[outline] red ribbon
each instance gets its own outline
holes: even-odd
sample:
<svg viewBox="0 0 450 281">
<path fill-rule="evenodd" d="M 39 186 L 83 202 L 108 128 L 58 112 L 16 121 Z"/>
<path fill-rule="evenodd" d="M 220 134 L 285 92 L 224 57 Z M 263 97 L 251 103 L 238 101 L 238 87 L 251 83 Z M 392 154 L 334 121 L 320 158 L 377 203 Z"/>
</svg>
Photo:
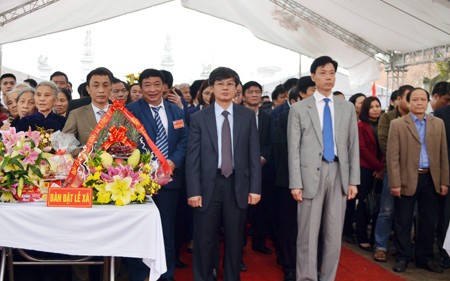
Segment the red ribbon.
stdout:
<svg viewBox="0 0 450 281">
<path fill-rule="evenodd" d="M 121 125 L 118 129 L 115 125 L 109 129 L 109 135 L 108 140 L 103 143 L 101 148 L 105 150 L 108 150 L 113 144 L 117 142 L 122 144 L 124 145 L 128 145 L 132 147 L 136 147 L 138 145 L 127 138 L 129 137 L 126 136 L 127 128 Z"/>
<path fill-rule="evenodd" d="M 153 142 L 148 135 L 143 125 L 131 112 L 126 109 L 124 105 L 124 101 L 114 101 L 102 118 L 95 127 L 91 133 L 88 139 L 84 149 L 80 152 L 78 156 L 75 160 L 72 166 L 68 176 L 66 180 L 66 186 L 70 186 L 76 178 L 78 169 L 81 164 L 92 149 L 93 145 L 97 139 L 99 134 L 103 129 L 110 121 L 115 110 L 119 110 L 133 125 L 144 138 L 151 149 L 153 153 L 157 158 L 161 164 L 164 174 L 168 174 L 172 175 L 172 172 L 168 163 L 166 159 L 161 152 Z"/>
</svg>

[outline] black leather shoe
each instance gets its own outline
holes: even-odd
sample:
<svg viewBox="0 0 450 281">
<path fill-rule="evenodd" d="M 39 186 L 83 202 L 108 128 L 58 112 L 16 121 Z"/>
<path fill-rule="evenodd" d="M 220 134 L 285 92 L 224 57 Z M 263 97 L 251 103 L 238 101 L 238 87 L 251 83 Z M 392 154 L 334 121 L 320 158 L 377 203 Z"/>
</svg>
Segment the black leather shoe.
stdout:
<svg viewBox="0 0 450 281">
<path fill-rule="evenodd" d="M 393 270 L 395 272 L 405 272 L 407 265 L 408 264 L 404 261 L 396 261 L 398 262 L 394 265 Z"/>
<path fill-rule="evenodd" d="M 175 263 L 175 267 L 178 268 L 186 268 L 189 266 L 181 261 L 182 260 L 177 259 Z"/>
<path fill-rule="evenodd" d="M 423 264 L 416 264 L 416 267 L 426 269 L 431 272 L 440 273 L 444 272 L 443 271 L 443 270 L 440 266 L 440 265 L 435 262 L 431 260 Z"/>
<path fill-rule="evenodd" d="M 240 261 L 239 266 L 240 271 L 242 272 L 246 272 L 247 270 L 247 268 L 244 262 L 242 261 Z"/>
<path fill-rule="evenodd" d="M 441 257 L 440 262 L 440 266 L 443 268 L 450 268 L 450 258 L 448 257 Z"/>
<path fill-rule="evenodd" d="M 265 246 L 261 246 L 259 247 L 252 247 L 253 250 L 260 253 L 267 254 L 272 254 L 272 250 L 271 250 Z"/>
<path fill-rule="evenodd" d="M 174 281 L 176 280 L 172 277 L 167 277 L 169 278 L 159 278 L 158 281 Z"/>
<path fill-rule="evenodd" d="M 283 281 L 295 281 L 296 277 L 295 279 L 295 272 L 291 271 L 286 271 L 284 277 Z"/>
</svg>

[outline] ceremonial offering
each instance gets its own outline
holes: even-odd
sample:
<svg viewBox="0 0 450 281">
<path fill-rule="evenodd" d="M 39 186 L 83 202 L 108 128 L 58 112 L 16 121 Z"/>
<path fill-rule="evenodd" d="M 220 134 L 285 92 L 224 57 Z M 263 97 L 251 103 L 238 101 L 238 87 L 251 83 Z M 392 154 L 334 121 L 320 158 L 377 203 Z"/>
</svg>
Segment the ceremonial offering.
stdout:
<svg viewBox="0 0 450 281">
<path fill-rule="evenodd" d="M 165 158 L 148 136 L 142 124 L 124 107 L 123 102 L 116 101 L 108 110 L 94 129 L 89 138 L 83 150 L 74 161 L 66 181 L 66 186 L 79 187 L 92 187 L 93 204 L 114 204 L 120 206 L 126 205 L 132 202 L 139 203 L 146 203 L 146 196 L 155 194 L 165 184 L 171 181 L 171 171 Z"/>
<path fill-rule="evenodd" d="M 40 132 L 38 131 L 16 132 L 15 128 L 11 128 L 7 131 L 1 131 L 2 142 L 0 142 L 0 201 L 6 202 L 25 201 L 36 201 L 41 200 L 43 194 L 40 189 L 43 185 L 43 180 L 44 176 L 50 173 L 48 161 L 44 152 L 39 147 L 41 143 Z"/>
</svg>

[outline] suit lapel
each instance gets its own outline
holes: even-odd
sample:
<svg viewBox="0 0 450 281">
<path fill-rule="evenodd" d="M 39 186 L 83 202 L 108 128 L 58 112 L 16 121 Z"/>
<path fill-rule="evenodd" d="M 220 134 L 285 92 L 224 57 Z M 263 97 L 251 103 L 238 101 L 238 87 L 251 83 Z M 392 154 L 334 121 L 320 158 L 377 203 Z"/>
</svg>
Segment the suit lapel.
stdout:
<svg viewBox="0 0 450 281">
<path fill-rule="evenodd" d="M 168 122 L 168 138 L 169 146 L 170 148 L 171 136 L 173 137 L 174 135 L 174 131 L 173 124 L 174 118 L 173 113 L 170 106 L 168 102 L 164 101 L 164 105 Z M 156 126 L 156 123 L 155 124 Z"/>
<path fill-rule="evenodd" d="M 203 109 L 205 112 L 206 118 L 205 122 L 211 139 L 213 143 L 214 148 L 218 154 L 218 141 L 216 120 L 215 113 L 214 104 L 212 104 L 204 109 Z"/>
<path fill-rule="evenodd" d="M 242 122 L 239 122 L 239 120 L 242 120 L 241 113 L 241 108 L 235 104 L 233 102 L 233 115 L 234 113 L 233 120 L 233 129 L 232 127 L 233 133 L 233 148 L 235 152 L 237 146 L 239 134 L 239 132 L 242 126 Z"/>
<path fill-rule="evenodd" d="M 97 123 L 97 122 L 96 118 L 95 113 L 91 104 L 85 106 L 85 115 L 87 119 L 87 123 L 88 127 L 89 130 L 93 130 L 95 127 Z"/>
<path fill-rule="evenodd" d="M 321 146 L 323 147 L 323 137 L 321 128 L 320 121 L 317 109 L 315 97 L 313 96 L 305 100 L 308 114 L 309 114 L 310 118 L 318 139 Z"/>
<path fill-rule="evenodd" d="M 340 125 L 341 123 L 343 110 L 342 109 L 342 103 L 343 101 L 338 98 L 334 98 L 333 100 L 334 106 L 334 137 L 334 141 L 337 142 L 339 138 L 336 137 L 337 135 L 340 131 Z M 338 147 L 337 143 L 336 142 L 335 146 Z M 337 154 L 337 150 L 335 153 Z"/>
<path fill-rule="evenodd" d="M 432 116 L 431 115 L 427 115 L 426 126 L 426 133 L 425 138 L 426 144 L 431 143 L 433 143 L 433 139 L 434 135 L 433 136 L 434 128 L 434 121 Z"/>
<path fill-rule="evenodd" d="M 143 117 L 147 120 L 142 120 L 144 124 L 150 124 L 150 128 L 146 128 L 148 132 L 156 138 L 157 132 L 157 127 L 150 108 L 149 104 L 142 99 L 139 102 L 139 104 L 143 114 Z M 151 131 L 148 130 L 151 128 Z"/>
<path fill-rule="evenodd" d="M 407 114 L 405 121 L 407 122 L 408 126 L 407 126 L 412 135 L 416 138 L 416 139 L 420 144 L 420 137 L 419 137 L 415 123 L 410 114 Z"/>
</svg>

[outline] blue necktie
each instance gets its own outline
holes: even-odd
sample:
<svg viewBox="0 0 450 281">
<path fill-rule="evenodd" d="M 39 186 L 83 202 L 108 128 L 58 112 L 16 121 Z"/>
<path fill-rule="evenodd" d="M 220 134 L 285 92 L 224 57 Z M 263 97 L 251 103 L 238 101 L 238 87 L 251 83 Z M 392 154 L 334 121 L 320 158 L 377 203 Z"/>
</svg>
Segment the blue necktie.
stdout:
<svg viewBox="0 0 450 281">
<path fill-rule="evenodd" d="M 330 99 L 325 97 L 324 102 L 325 100 L 325 105 L 323 115 L 323 133 L 324 155 L 324 159 L 328 162 L 333 162 L 335 157 L 334 148 L 333 129 L 332 124 L 331 109 L 330 111 L 329 103 Z"/>
<path fill-rule="evenodd" d="M 168 156 L 168 140 L 166 132 L 164 128 L 159 114 L 159 110 L 161 109 L 161 105 L 157 107 L 151 107 L 155 114 L 154 118 L 157 126 L 158 132 L 157 131 L 156 145 L 161 152 L 164 156 L 166 159 Z"/>
</svg>

